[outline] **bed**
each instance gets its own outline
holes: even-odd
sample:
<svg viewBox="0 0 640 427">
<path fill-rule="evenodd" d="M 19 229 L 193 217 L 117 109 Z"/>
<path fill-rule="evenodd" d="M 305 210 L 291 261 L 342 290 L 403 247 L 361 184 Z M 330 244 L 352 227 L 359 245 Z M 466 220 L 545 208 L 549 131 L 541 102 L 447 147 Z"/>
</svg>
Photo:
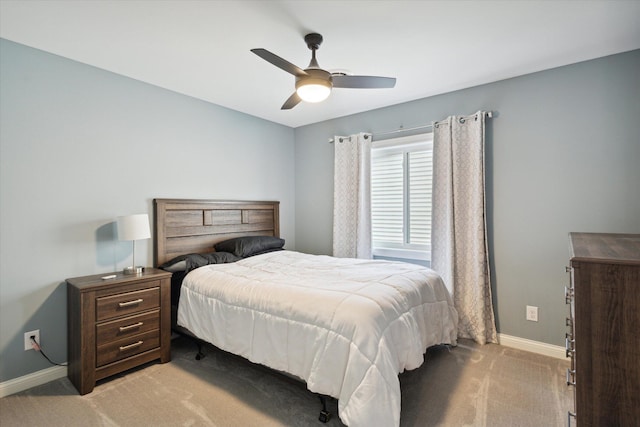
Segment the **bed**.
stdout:
<svg viewBox="0 0 640 427">
<path fill-rule="evenodd" d="M 174 317 L 175 327 L 223 349 L 257 363 L 301 379 L 310 391 L 338 399 L 339 417 L 348 426 L 398 426 L 400 421 L 400 394 L 399 373 L 419 367 L 423 362 L 426 348 L 441 344 L 456 344 L 457 316 L 451 298 L 439 276 L 430 269 L 411 264 L 384 261 L 345 259 L 299 253 L 279 247 L 279 202 L 270 202 L 156 199 L 154 203 L 155 219 L 155 265 L 173 266 L 186 260 L 191 264 L 186 275 L 176 271 L 175 297 L 179 301 Z M 197 254 L 202 263 L 194 263 L 186 254 Z"/>
</svg>

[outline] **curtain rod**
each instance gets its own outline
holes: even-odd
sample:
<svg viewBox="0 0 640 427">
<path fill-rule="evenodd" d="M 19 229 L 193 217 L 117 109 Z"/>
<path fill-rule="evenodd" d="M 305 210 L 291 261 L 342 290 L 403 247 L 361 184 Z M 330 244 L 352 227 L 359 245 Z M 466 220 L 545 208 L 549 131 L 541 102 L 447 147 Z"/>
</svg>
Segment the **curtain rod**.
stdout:
<svg viewBox="0 0 640 427">
<path fill-rule="evenodd" d="M 371 133 L 372 137 L 376 136 L 392 134 L 396 133 L 407 132 L 416 130 L 423 129 L 433 128 L 433 124 L 429 124 L 425 125 L 416 126 L 411 128 L 405 128 L 407 129 L 401 127 L 395 130 L 381 132 Z M 493 111 L 487 111 L 482 113 L 484 113 L 486 117 L 491 118 L 493 117 Z M 329 138 L 329 143 L 333 143 L 335 138 Z"/>
</svg>

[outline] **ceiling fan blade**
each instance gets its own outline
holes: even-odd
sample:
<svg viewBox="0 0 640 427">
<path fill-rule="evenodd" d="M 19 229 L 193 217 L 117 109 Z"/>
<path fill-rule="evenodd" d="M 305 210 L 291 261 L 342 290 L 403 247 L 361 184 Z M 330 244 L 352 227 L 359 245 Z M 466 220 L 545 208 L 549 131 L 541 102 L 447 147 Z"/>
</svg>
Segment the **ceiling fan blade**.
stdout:
<svg viewBox="0 0 640 427">
<path fill-rule="evenodd" d="M 251 49 L 251 51 L 265 60 L 291 74 L 295 76 L 304 76 L 308 75 L 304 70 L 280 57 L 276 55 L 265 49 L 259 48 Z"/>
<path fill-rule="evenodd" d="M 362 76 L 340 75 L 332 75 L 333 87 L 338 88 L 393 88 L 396 82 L 396 78 L 372 76 Z"/>
<path fill-rule="evenodd" d="M 287 110 L 291 109 L 301 102 L 302 100 L 297 93 L 298 92 L 294 92 L 285 102 L 282 106 L 280 110 Z"/>
</svg>

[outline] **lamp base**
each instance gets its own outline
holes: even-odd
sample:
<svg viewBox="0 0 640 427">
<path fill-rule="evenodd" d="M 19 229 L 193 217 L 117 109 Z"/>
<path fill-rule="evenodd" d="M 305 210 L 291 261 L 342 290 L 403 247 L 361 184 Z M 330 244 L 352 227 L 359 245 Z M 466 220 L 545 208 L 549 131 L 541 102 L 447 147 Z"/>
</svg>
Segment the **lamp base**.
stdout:
<svg viewBox="0 0 640 427">
<path fill-rule="evenodd" d="M 144 267 L 142 266 L 130 266 L 123 269 L 123 274 L 128 274 L 133 275 L 142 274 L 144 270 Z"/>
</svg>

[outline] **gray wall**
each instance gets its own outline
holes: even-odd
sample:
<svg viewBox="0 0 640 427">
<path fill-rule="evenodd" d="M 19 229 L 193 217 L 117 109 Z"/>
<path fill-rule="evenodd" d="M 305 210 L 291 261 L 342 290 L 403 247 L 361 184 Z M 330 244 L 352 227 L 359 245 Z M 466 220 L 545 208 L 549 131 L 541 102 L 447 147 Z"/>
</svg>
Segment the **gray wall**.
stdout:
<svg viewBox="0 0 640 427">
<path fill-rule="evenodd" d="M 0 39 L 0 235 L 0 382 L 50 367 L 42 356 L 33 351 L 23 352 L 23 333 L 33 329 L 40 329 L 42 343 L 48 355 L 58 361 L 66 361 L 66 297 L 65 278 L 120 270 L 131 262 L 131 242 L 117 242 L 114 236 L 113 222 L 116 216 L 137 213 L 152 213 L 152 198 L 174 198 L 260 199 L 281 201 L 281 233 L 290 249 L 295 249 L 294 205 L 294 131 L 290 128 L 233 111 L 7 41 Z M 152 265 L 152 245 L 150 240 L 136 244 L 136 263 Z"/>
<path fill-rule="evenodd" d="M 295 132 L 296 146 L 296 249 L 303 252 L 330 254 L 332 249 L 333 145 L 327 142 L 332 135 L 346 135 L 362 131 L 381 132 L 395 129 L 402 125 L 406 128 L 428 123 L 453 114 L 469 114 L 481 109 L 497 111 L 497 117 L 487 121 L 486 157 L 488 226 L 492 274 L 492 285 L 499 331 L 505 334 L 557 345 L 564 345 L 564 320 L 567 310 L 563 300 L 563 287 L 568 281 L 563 269 L 568 260 L 568 236 L 569 231 L 640 233 L 640 55 L 640 50 L 546 71 L 298 128 Z M 525 321 L 525 305 L 539 306 L 539 323 Z"/>
<path fill-rule="evenodd" d="M 40 328 L 42 342 L 51 358 L 66 361 L 66 295 L 64 278 L 119 270 L 130 263 L 131 247 L 115 240 L 113 223 L 115 216 L 152 211 L 153 197 L 281 200 L 281 234 L 287 241 L 287 248 L 313 253 L 331 254 L 332 230 L 333 146 L 327 142 L 328 137 L 364 131 L 376 132 L 422 124 L 451 115 L 489 109 L 499 112 L 487 125 L 487 167 L 489 231 L 494 293 L 500 332 L 562 346 L 565 307 L 562 300 L 568 231 L 640 232 L 640 87 L 637 76 L 640 65 L 640 50 L 307 126 L 294 130 L 0 39 L 0 382 L 50 367 L 38 353 L 23 351 L 23 332 Z M 152 263 L 151 240 L 137 244 L 137 259 Z M 540 306 L 539 323 L 524 321 L 525 304 Z"/>
</svg>

